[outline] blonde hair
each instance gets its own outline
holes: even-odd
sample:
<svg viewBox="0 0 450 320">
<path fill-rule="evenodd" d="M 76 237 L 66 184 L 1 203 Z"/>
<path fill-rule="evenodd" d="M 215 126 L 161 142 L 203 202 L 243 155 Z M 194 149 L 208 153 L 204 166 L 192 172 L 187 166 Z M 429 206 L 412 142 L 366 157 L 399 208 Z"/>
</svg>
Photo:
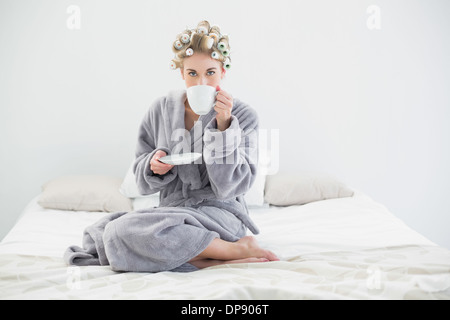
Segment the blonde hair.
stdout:
<svg viewBox="0 0 450 320">
<path fill-rule="evenodd" d="M 204 20 L 199 23 L 195 29 L 186 29 L 176 37 L 176 39 L 173 44 L 172 49 L 176 56 L 171 61 L 171 68 L 173 69 L 182 68 L 184 59 L 189 56 L 195 53 L 205 53 L 211 55 L 211 57 L 220 61 L 225 69 L 229 69 L 231 66 L 230 51 L 229 39 L 227 35 L 222 35 L 218 26 L 214 26 L 210 27 L 209 21 Z"/>
</svg>

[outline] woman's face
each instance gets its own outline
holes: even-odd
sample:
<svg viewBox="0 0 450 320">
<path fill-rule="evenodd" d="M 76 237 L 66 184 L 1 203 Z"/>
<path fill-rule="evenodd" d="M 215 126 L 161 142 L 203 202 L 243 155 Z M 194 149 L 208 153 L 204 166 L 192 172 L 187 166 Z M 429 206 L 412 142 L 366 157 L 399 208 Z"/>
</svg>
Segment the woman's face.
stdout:
<svg viewBox="0 0 450 320">
<path fill-rule="evenodd" d="M 219 85 L 225 74 L 225 71 L 222 67 L 222 63 L 209 55 L 205 53 L 195 53 L 191 56 L 185 58 L 183 62 L 184 68 L 181 68 L 181 73 L 182 77 L 186 84 L 186 89 L 192 86 L 201 85 L 207 85 L 211 86 L 215 88 Z"/>
</svg>

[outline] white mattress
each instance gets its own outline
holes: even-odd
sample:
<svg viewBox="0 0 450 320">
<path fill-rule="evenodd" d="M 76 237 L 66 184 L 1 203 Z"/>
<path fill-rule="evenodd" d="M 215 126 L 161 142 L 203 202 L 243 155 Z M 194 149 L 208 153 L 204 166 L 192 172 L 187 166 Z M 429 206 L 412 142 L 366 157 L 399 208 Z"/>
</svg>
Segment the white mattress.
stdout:
<svg viewBox="0 0 450 320">
<path fill-rule="evenodd" d="M 212 267 L 191 273 L 164 272 L 155 274 L 147 273 L 115 273 L 107 266 L 67 267 L 62 260 L 62 254 L 69 245 L 81 245 L 83 229 L 108 213 L 63 211 L 44 209 L 37 204 L 37 197 L 27 206 L 18 222 L 0 244 L 0 299 L 68 299 L 72 298 L 95 299 L 125 298 L 162 299 L 301 299 L 308 298 L 341 299 L 450 299 L 450 251 L 435 244 L 407 226 L 384 207 L 361 192 L 356 192 L 353 197 L 320 201 L 298 206 L 251 209 L 251 216 L 262 232 L 257 237 L 260 245 L 274 251 L 282 261 L 256 264 L 237 264 Z"/>
</svg>

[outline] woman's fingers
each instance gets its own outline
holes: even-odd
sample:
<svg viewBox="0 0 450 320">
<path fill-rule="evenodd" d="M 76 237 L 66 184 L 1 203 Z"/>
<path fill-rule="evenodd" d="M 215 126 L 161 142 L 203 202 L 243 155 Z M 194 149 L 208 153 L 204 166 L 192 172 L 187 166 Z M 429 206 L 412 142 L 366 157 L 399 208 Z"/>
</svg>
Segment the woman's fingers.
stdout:
<svg viewBox="0 0 450 320">
<path fill-rule="evenodd" d="M 232 107 L 233 105 L 232 100 L 226 97 L 222 96 L 217 96 L 215 106 L 217 107 L 216 110 L 218 112 L 221 110 L 231 113 Z"/>
<path fill-rule="evenodd" d="M 154 155 L 153 157 L 154 159 L 158 159 L 167 155 L 167 153 L 161 150 L 157 150 Z"/>
<path fill-rule="evenodd" d="M 222 102 L 220 101 L 216 101 L 216 102 L 215 106 L 220 109 L 231 111 L 231 108 Z"/>
<path fill-rule="evenodd" d="M 166 173 L 174 167 L 173 165 L 166 164 L 162 163 L 157 160 L 156 160 L 152 163 L 151 164 L 151 170 L 156 174 L 157 174 L 161 175 Z"/>
<path fill-rule="evenodd" d="M 166 173 L 174 167 L 173 165 L 163 163 L 159 161 L 160 158 L 165 156 L 167 155 L 164 151 L 160 150 L 158 150 L 154 155 L 151 160 L 150 163 L 150 169 L 156 174 L 157 174 L 161 175 Z"/>
<path fill-rule="evenodd" d="M 216 97 L 216 100 L 220 101 L 226 104 L 228 103 L 229 104 L 232 106 L 232 104 L 233 98 L 227 92 L 223 91 L 219 91 Z"/>
<path fill-rule="evenodd" d="M 214 109 L 217 113 L 216 119 L 217 121 L 217 128 L 221 131 L 226 130 L 229 126 L 231 122 L 231 113 L 233 106 L 233 99 L 231 95 L 225 91 L 219 89 L 221 88 L 217 87 L 218 92 L 216 97 L 216 101 Z"/>
</svg>

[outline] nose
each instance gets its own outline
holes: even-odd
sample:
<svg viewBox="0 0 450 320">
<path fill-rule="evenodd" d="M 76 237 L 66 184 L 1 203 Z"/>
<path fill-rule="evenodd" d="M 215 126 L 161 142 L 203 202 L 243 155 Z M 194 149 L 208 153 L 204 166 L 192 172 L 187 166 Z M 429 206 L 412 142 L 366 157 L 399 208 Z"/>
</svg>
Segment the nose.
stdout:
<svg viewBox="0 0 450 320">
<path fill-rule="evenodd" d="M 205 77 L 201 77 L 199 80 L 199 85 L 208 85 L 208 79 Z"/>
</svg>

